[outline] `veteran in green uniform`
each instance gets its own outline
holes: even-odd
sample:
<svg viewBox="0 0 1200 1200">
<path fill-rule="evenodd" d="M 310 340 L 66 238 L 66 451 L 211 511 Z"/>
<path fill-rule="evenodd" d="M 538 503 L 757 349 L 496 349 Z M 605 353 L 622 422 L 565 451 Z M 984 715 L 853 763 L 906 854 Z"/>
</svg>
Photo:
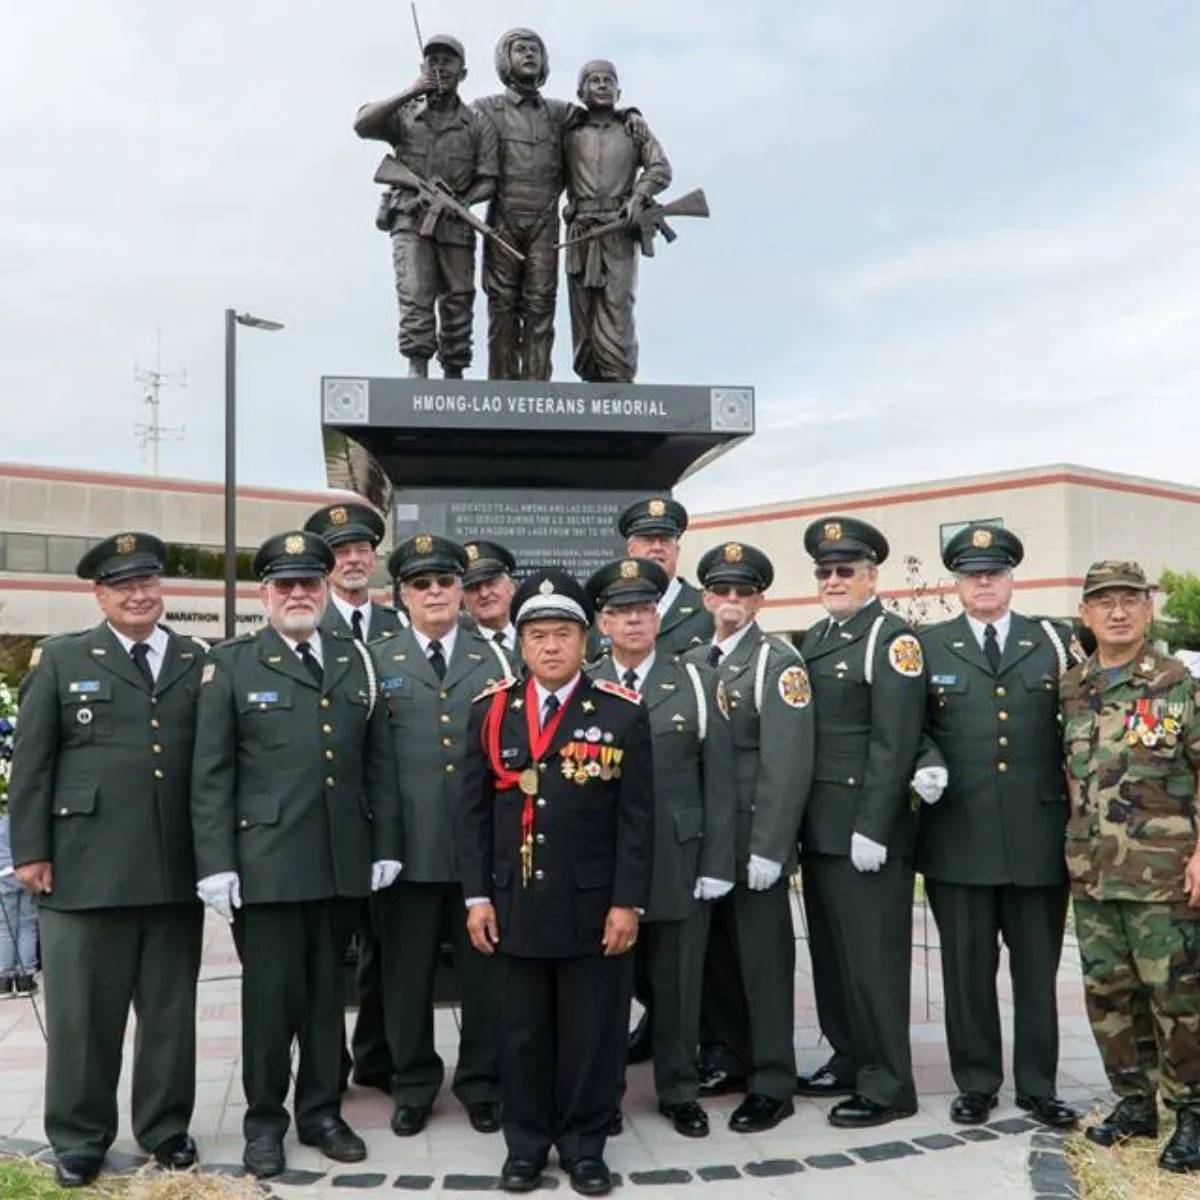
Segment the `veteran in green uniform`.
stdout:
<svg viewBox="0 0 1200 1200">
<path fill-rule="evenodd" d="M 1069 666 L 1070 625 L 1028 619 L 1011 611 L 1012 573 L 1025 554 L 1020 538 L 1008 530 L 969 524 L 945 544 L 942 562 L 953 573 L 963 615 L 921 631 L 927 681 L 926 736 L 912 786 L 928 806 L 920 814 L 916 859 L 939 931 L 949 1056 L 959 1094 L 950 1106 L 951 1120 L 968 1125 L 987 1122 L 1003 1078 L 1002 1041 L 996 984 L 1001 940 L 1008 947 L 1013 994 L 1015 1036 L 1013 1058 L 1017 1104 L 1047 1126 L 1071 1127 L 1079 1115 L 1055 1096 L 1059 1039 L 1056 988 L 1068 897 L 1063 841 L 1067 814 L 1057 702 L 1059 680 Z"/>
<path fill-rule="evenodd" d="M 513 677 L 504 649 L 459 626 L 463 575 L 470 559 L 461 544 L 422 532 L 402 541 L 389 556 L 388 571 L 398 582 L 412 625 L 398 636 L 372 646 L 395 757 L 406 858 L 403 877 L 371 901 L 381 949 L 385 1023 L 392 1064 L 393 1132 L 402 1137 L 418 1134 L 425 1126 L 444 1078 L 444 1065 L 434 1045 L 433 998 L 440 949 L 444 940 L 452 945 L 461 994 L 461 1031 L 453 1089 L 477 1132 L 491 1133 L 499 1129 L 499 1088 L 491 959 L 475 950 L 468 941 L 454 845 L 453 820 L 460 794 L 468 724 L 473 698 L 492 683 Z"/>
<path fill-rule="evenodd" d="M 395 608 L 372 601 L 369 584 L 377 562 L 377 548 L 385 534 L 384 519 L 372 508 L 359 502 L 331 504 L 311 514 L 303 528 L 323 538 L 333 550 L 335 562 L 329 576 L 330 594 L 320 626 L 321 631 L 365 642 L 392 636 L 408 625 L 407 618 Z M 364 902 L 355 932 L 358 1011 L 350 1048 L 343 1056 L 343 1085 L 352 1076 L 356 1084 L 390 1092 L 391 1065 L 384 1027 L 378 948 L 370 921 L 369 905 Z"/>
<path fill-rule="evenodd" d="M 81 558 L 76 574 L 92 582 L 104 621 L 90 630 L 49 639 L 34 650 L 21 692 L 9 794 L 13 861 L 17 878 L 38 896 L 48 1029 L 44 1122 L 61 1187 L 83 1187 L 94 1179 L 118 1130 L 117 1092 L 122 1063 L 122 1043 L 131 1005 L 138 1021 L 133 1064 L 132 1121 L 136 1141 L 163 1167 L 183 1169 L 195 1164 L 197 1148 L 188 1133 L 195 1097 L 195 1005 L 204 909 L 195 900 L 195 862 L 188 806 L 195 715 L 204 645 L 162 627 L 164 544 L 149 534 L 129 531 L 101 541 Z"/>
<path fill-rule="evenodd" d="M 311 532 L 291 531 L 266 540 L 253 558 L 268 625 L 213 648 L 202 672 L 191 795 L 199 894 L 207 906 L 234 924 L 242 955 L 242 1031 L 245 1167 L 260 1179 L 283 1173 L 292 1039 L 300 1043 L 293 1108 L 299 1140 L 341 1163 L 362 1161 L 366 1146 L 340 1117 L 340 1063 L 344 1037 L 338 966 L 365 896 L 393 881 L 401 869 L 401 837 L 391 741 L 369 651 L 359 641 L 319 630 L 335 555 L 324 540 Z"/>
<path fill-rule="evenodd" d="M 1176 1117 L 1176 1129 L 1158 1157 L 1162 1168 L 1180 1173 L 1200 1170 L 1200 848 L 1197 844 L 1197 776 L 1200 769 L 1200 687 L 1182 663 L 1156 652 L 1147 638 L 1153 611 L 1147 576 L 1136 562 L 1094 562 L 1085 578 L 1080 615 L 1097 640 L 1096 652 L 1062 679 L 1061 698 L 1070 810 L 1066 833 L 1067 859 L 1088 1014 L 1109 1082 L 1120 1100 L 1112 1112 L 1084 1132 L 1091 1141 L 1108 1147 L 1131 1138 L 1156 1138 L 1158 1128 L 1157 1092 Z"/>
<path fill-rule="evenodd" d="M 511 602 L 516 589 L 515 573 L 517 566 L 516 559 L 508 549 L 497 542 L 478 540 L 465 543 L 468 563 L 462 582 L 465 608 L 474 622 L 479 635 L 501 646 L 515 663 L 519 660 L 518 638 L 510 614 Z"/>
<path fill-rule="evenodd" d="M 814 709 L 808 673 L 799 653 L 787 640 L 765 634 L 756 619 L 775 574 L 765 553 L 746 543 L 732 542 L 708 550 L 697 565 L 704 605 L 716 623 L 713 643 L 689 652 L 685 661 L 706 664 L 718 673 L 719 699 L 727 706 L 733 735 L 736 778 L 735 887 L 725 896 L 716 888 L 706 894 L 714 898 L 702 1001 L 707 1039 L 724 1045 L 732 1063 L 729 1073 L 745 1080 L 747 1096 L 730 1117 L 730 1128 L 741 1133 L 760 1132 L 792 1115 L 796 1066 L 794 1047 L 794 940 L 788 880 L 796 865 L 798 835 L 808 801 L 813 769 Z"/>
<path fill-rule="evenodd" d="M 816 764 L 812 792 L 801 836 L 803 885 L 819 1024 L 835 1054 L 827 1065 L 796 1082 L 801 1095 L 849 1095 L 830 1111 L 829 1122 L 840 1127 L 875 1126 L 916 1113 L 909 1038 L 913 862 L 916 822 L 909 786 L 922 734 L 925 682 L 921 645 L 899 617 L 885 610 L 876 596 L 878 569 L 890 551 L 884 535 L 865 521 L 831 515 L 807 527 L 803 544 L 814 561 L 819 598 L 829 617 L 808 630 L 801 648 L 811 673 L 816 712 Z"/>
<path fill-rule="evenodd" d="M 599 625 L 611 640 L 611 653 L 589 670 L 592 678 L 620 685 L 641 696 L 649 714 L 653 747 L 655 828 L 652 888 L 634 955 L 641 955 L 655 1000 L 653 1011 L 654 1072 L 660 1111 L 683 1136 L 702 1137 L 709 1133 L 708 1117 L 699 1104 L 695 1049 L 699 1038 L 700 998 L 711 901 L 731 891 L 734 883 L 737 778 L 727 703 L 717 694 L 716 677 L 706 666 L 682 662 L 657 652 L 658 603 L 669 582 L 665 570 L 650 560 L 627 558 L 607 564 L 591 576 L 585 589 L 599 616 Z"/>
</svg>

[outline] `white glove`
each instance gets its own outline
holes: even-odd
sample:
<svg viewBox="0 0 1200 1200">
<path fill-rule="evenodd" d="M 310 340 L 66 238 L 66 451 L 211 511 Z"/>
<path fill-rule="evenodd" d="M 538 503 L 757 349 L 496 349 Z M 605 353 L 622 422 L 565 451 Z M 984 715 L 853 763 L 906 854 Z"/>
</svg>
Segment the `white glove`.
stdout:
<svg viewBox="0 0 1200 1200">
<path fill-rule="evenodd" d="M 1183 664 L 1194 677 L 1200 677 L 1200 652 L 1182 649 L 1175 652 L 1174 657 Z"/>
<path fill-rule="evenodd" d="M 401 872 L 403 863 L 395 860 L 379 860 L 372 864 L 371 892 L 373 892 L 388 888 L 393 884 Z"/>
<path fill-rule="evenodd" d="M 921 767 L 916 771 L 911 782 L 911 787 L 926 804 L 934 804 L 939 800 L 948 783 L 948 773 L 946 768 L 937 766 Z"/>
<path fill-rule="evenodd" d="M 887 862 L 887 847 L 856 832 L 852 836 L 850 855 L 852 864 L 858 872 L 878 872 Z"/>
<path fill-rule="evenodd" d="M 713 901 L 721 899 L 733 889 L 733 882 L 706 877 L 698 877 L 695 884 L 694 893 L 694 898 L 703 901 Z"/>
<path fill-rule="evenodd" d="M 782 872 L 782 864 L 751 854 L 748 864 L 748 885 L 751 890 L 758 891 L 767 890 L 777 882 Z"/>
<path fill-rule="evenodd" d="M 234 917 L 234 909 L 242 906 L 239 875 L 235 872 L 220 872 L 201 879 L 197 882 L 196 891 L 203 904 L 231 924 Z"/>
</svg>

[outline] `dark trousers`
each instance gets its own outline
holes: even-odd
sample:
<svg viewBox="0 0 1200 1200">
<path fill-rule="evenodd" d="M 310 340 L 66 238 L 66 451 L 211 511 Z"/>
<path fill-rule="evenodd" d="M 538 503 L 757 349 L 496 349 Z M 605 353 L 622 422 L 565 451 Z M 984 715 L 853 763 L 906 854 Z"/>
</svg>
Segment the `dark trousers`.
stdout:
<svg viewBox="0 0 1200 1200">
<path fill-rule="evenodd" d="M 168 1138 L 187 1131 L 195 1104 L 196 988 L 201 956 L 203 911 L 199 903 L 65 912 L 42 906 L 40 913 L 48 1040 L 44 1132 L 58 1155 L 102 1158 L 119 1131 L 117 1092 L 122 1063 L 122 1044 L 131 1006 L 136 1017 L 131 1108 L 133 1131 L 140 1146 L 151 1151 Z"/>
<path fill-rule="evenodd" d="M 394 272 L 399 311 L 398 349 L 404 357 L 430 360 L 436 354 L 443 367 L 463 369 L 471 364 L 475 253 L 474 238 L 466 245 L 444 243 L 413 230 L 398 230 L 392 233 Z"/>
<path fill-rule="evenodd" d="M 808 854 L 803 861 L 803 881 L 820 1030 L 835 1050 L 830 1066 L 841 1079 L 853 1083 L 858 1094 L 878 1104 L 905 1108 L 916 1104 L 909 1035 L 912 937 L 912 900 L 914 877 L 911 862 L 891 858 L 879 872 L 857 872 L 847 857 Z"/>
<path fill-rule="evenodd" d="M 356 983 L 358 1006 L 349 1055 L 353 1062 L 354 1074 L 359 1078 L 382 1078 L 392 1075 L 392 1066 L 385 1028 L 382 976 L 382 958 L 375 931 L 369 902 L 363 901 L 356 932 L 357 952 Z"/>
<path fill-rule="evenodd" d="M 500 953 L 496 955 L 500 1000 L 500 1069 L 503 1131 L 510 1155 L 543 1163 L 552 1144 L 564 1164 L 581 1157 L 602 1157 L 624 1069 L 632 962 L 629 954 L 608 958 L 599 955 L 567 959 L 526 958 Z"/>
<path fill-rule="evenodd" d="M 1056 986 L 1068 900 L 1068 886 L 1035 887 L 959 885 L 926 879 L 926 890 L 940 937 L 948 1048 L 955 1082 L 961 1092 L 996 1093 L 1003 1080 L 1001 1027 L 996 985 L 1001 937 L 1009 951 L 1014 1009 L 1013 1065 L 1017 1094 L 1041 1099 L 1055 1094 L 1059 1039 Z"/>
<path fill-rule="evenodd" d="M 444 1063 L 435 1050 L 433 1005 L 435 979 L 442 942 L 451 942 L 461 995 L 461 1026 L 459 1051 L 452 1092 L 464 1105 L 499 1099 L 493 959 L 473 949 L 466 934 L 466 912 L 460 885 L 448 883 L 398 883 L 372 897 L 381 955 L 386 1033 L 392 1062 L 394 1099 L 400 1104 L 429 1106 L 434 1102 L 445 1075 Z"/>
<path fill-rule="evenodd" d="M 559 265 L 558 254 L 554 247 L 560 233 L 555 201 L 551 201 L 543 212 L 529 215 L 506 213 L 495 229 L 503 239 L 526 256 L 522 263 L 487 239 L 484 244 L 482 284 L 488 298 L 489 338 L 488 379 L 499 380 L 550 380 Z"/>
<path fill-rule="evenodd" d="M 796 1079 L 794 1040 L 794 984 L 795 950 L 787 877 L 765 891 L 753 891 L 739 882 L 728 895 L 711 904 L 711 922 L 704 968 L 704 1041 L 723 1046 L 721 1067 L 747 1079 L 747 1090 L 782 1101 L 794 1094 Z"/>
<path fill-rule="evenodd" d="M 266 1136 L 283 1138 L 290 1124 L 284 1104 L 288 1092 L 293 1038 L 299 1043 L 299 1055 L 293 1103 L 297 1133 L 302 1137 L 312 1136 L 328 1118 L 340 1115 L 341 1056 L 344 1044 L 343 1010 L 339 985 L 342 956 L 356 918 L 358 901 L 337 898 L 306 902 L 248 905 L 236 913 L 235 925 L 242 958 L 243 1084 L 247 1107 L 242 1126 L 246 1140 Z"/>
</svg>

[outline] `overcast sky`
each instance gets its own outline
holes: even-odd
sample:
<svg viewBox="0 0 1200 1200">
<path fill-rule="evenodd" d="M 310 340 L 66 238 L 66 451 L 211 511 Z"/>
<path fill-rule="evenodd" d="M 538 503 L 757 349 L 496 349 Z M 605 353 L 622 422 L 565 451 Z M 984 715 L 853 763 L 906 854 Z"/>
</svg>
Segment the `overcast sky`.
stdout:
<svg viewBox="0 0 1200 1200">
<path fill-rule="evenodd" d="M 547 38 L 552 69 L 548 95 L 571 96 L 579 64 L 598 55 L 617 61 L 626 102 L 638 105 L 669 151 L 678 187 L 705 186 L 714 214 L 642 266 L 639 312 L 642 382 L 755 385 L 760 435 L 685 485 L 681 496 L 698 511 L 1064 460 L 1196 484 L 1200 423 L 1200 5 L 1188 0 L 615 0 L 587 5 L 563 0 L 424 0 L 424 32 L 451 31 L 468 47 L 467 98 L 497 90 L 491 48 L 506 27 L 530 23 Z M 284 333 L 241 333 L 242 480 L 268 486 L 322 487 L 318 377 L 399 374 L 388 240 L 374 229 L 376 146 L 356 140 L 350 127 L 357 105 L 407 85 L 419 64 L 407 5 L 397 0 L 209 0 L 191 6 L 155 0 L 0 0 L 0 382 L 5 418 L 0 460 L 124 471 L 144 470 L 133 428 L 146 415 L 132 369 L 152 365 L 156 327 L 162 327 L 163 370 L 188 372 L 187 386 L 164 389 L 163 421 L 186 426 L 186 439 L 162 445 L 163 475 L 221 478 L 222 312 L 228 305 L 287 322 Z M 570 378 L 566 311 L 560 313 L 557 377 Z M 483 373 L 482 324 L 477 322 L 476 376 Z"/>
</svg>

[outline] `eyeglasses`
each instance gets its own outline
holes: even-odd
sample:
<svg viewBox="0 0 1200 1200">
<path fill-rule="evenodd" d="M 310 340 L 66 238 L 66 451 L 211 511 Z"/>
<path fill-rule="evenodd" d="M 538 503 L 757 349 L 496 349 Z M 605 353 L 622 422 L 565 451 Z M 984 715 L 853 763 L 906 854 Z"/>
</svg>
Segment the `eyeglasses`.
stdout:
<svg viewBox="0 0 1200 1200">
<path fill-rule="evenodd" d="M 840 565 L 835 567 L 825 566 L 819 566 L 814 569 L 814 575 L 817 580 L 824 581 L 836 575 L 839 579 L 848 580 L 855 577 L 859 568 L 854 565 Z"/>
<path fill-rule="evenodd" d="M 715 596 L 728 596 L 733 595 L 739 598 L 748 598 L 758 593 L 758 589 L 748 584 L 712 584 L 705 589 Z"/>
<path fill-rule="evenodd" d="M 1116 611 L 1120 610 L 1125 613 L 1135 612 L 1146 600 L 1146 596 L 1139 596 L 1090 598 L 1086 602 L 1088 607 L 1107 616 L 1113 615 Z"/>
<path fill-rule="evenodd" d="M 319 590 L 324 581 L 323 577 L 304 577 L 300 578 L 272 578 L 269 583 L 273 589 L 282 594 L 287 594 L 297 589 L 306 592 L 315 592 Z"/>
<path fill-rule="evenodd" d="M 406 585 L 418 591 L 427 591 L 436 583 L 439 588 L 444 590 L 452 588 L 460 579 L 457 575 L 447 573 L 445 574 L 419 576 L 413 579 L 405 581 Z"/>
</svg>

